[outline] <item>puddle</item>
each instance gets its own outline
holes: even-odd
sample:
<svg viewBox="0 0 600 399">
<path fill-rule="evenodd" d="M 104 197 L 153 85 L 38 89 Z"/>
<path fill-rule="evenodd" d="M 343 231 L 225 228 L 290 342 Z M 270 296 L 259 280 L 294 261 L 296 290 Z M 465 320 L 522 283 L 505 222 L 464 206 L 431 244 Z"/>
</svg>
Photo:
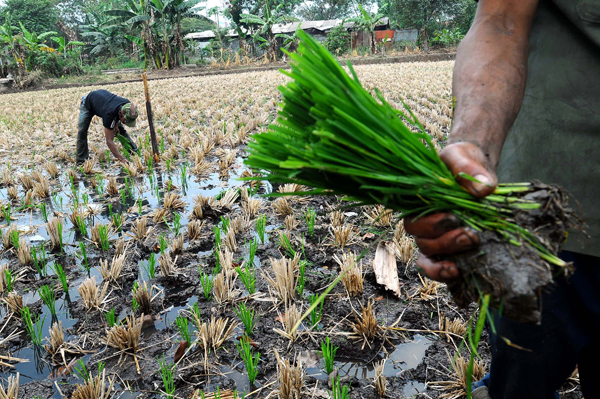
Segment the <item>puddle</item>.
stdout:
<svg viewBox="0 0 600 399">
<path fill-rule="evenodd" d="M 396 349 L 390 354 L 384 366 L 383 375 L 389 378 L 400 377 L 403 371 L 415 368 L 420 364 L 424 357 L 427 349 L 433 342 L 426 337 L 421 335 L 415 335 L 413 341 L 396 345 Z M 355 377 L 359 379 L 373 379 L 375 376 L 374 364 L 361 361 L 340 356 L 336 356 L 334 364 L 338 371 L 339 378 Z M 328 376 L 323 372 L 322 368 L 321 355 L 319 351 L 309 351 L 299 354 L 299 360 L 306 368 L 307 375 L 311 376 L 319 380 L 327 380 Z M 418 382 L 409 380 L 404 389 L 404 394 L 409 397 L 425 389 L 425 385 Z M 404 374 L 405 379 L 410 375 Z"/>
</svg>

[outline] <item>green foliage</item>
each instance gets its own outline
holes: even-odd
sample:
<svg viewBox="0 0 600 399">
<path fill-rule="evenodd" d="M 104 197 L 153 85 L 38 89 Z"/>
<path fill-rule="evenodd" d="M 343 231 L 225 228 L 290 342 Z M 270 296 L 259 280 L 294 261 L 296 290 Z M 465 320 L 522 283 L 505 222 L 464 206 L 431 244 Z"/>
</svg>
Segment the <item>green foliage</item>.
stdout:
<svg viewBox="0 0 600 399">
<path fill-rule="evenodd" d="M 323 365 L 326 374 L 328 375 L 332 373 L 334 369 L 334 360 L 338 347 L 334 347 L 330 342 L 329 337 L 326 337 L 326 340 L 321 342 L 321 350 Z"/>
<path fill-rule="evenodd" d="M 239 304 L 237 309 L 234 309 L 235 312 L 245 326 L 245 331 L 246 335 L 251 336 L 253 332 L 256 322 L 254 315 L 255 313 L 253 309 L 251 310 L 246 307 L 245 303 L 243 302 Z"/>
<path fill-rule="evenodd" d="M 258 234 L 261 244 L 264 244 L 267 238 L 266 228 L 266 224 L 267 220 L 265 213 L 257 219 L 256 226 L 256 230 Z"/>
<path fill-rule="evenodd" d="M 254 269 L 254 266 L 249 266 L 249 263 L 244 263 L 244 267 L 242 270 L 242 266 L 239 266 L 235 269 L 240 277 L 249 294 L 254 294 L 256 291 L 255 282 L 256 284 L 256 277 Z"/>
<path fill-rule="evenodd" d="M 89 264 L 87 256 L 86 247 L 84 243 L 85 242 L 79 242 L 79 246 L 81 251 L 82 257 L 82 265 L 83 267 L 86 271 L 89 274 L 91 266 Z"/>
<path fill-rule="evenodd" d="M 447 47 L 457 46 L 463 38 L 464 34 L 457 28 L 450 30 L 444 28 L 440 31 L 436 32 L 435 37 L 431 41 L 432 46 L 436 46 Z"/>
<path fill-rule="evenodd" d="M 324 301 L 320 301 L 318 306 L 312 308 L 312 305 L 318 301 L 319 297 L 317 294 L 311 294 L 309 297 L 309 302 L 311 306 L 310 317 L 311 325 L 311 329 L 318 328 L 318 324 L 322 317 L 322 313 Z"/>
<path fill-rule="evenodd" d="M 316 217 L 316 212 L 313 208 L 309 207 L 308 206 L 304 214 L 304 217 L 307 224 L 308 232 L 310 237 L 312 237 L 314 233 L 314 229 Z"/>
<path fill-rule="evenodd" d="M 11 221 L 11 207 L 10 203 L 5 203 L 7 204 L 3 204 L 1 209 L 2 209 L 3 216 L 8 225 L 10 225 Z"/>
<path fill-rule="evenodd" d="M 340 380 L 338 375 L 334 380 L 333 383 L 331 395 L 331 399 L 349 399 L 349 390 L 348 386 L 344 385 L 340 385 Z"/>
<path fill-rule="evenodd" d="M 339 56 L 348 52 L 351 46 L 351 38 L 350 34 L 347 30 L 342 24 L 339 25 L 332 28 L 326 39 L 323 44 L 330 52 Z"/>
<path fill-rule="evenodd" d="M 187 318 L 180 315 L 175 319 L 175 323 L 177 330 L 178 330 L 183 341 L 188 342 L 188 344 L 192 342 L 191 338 L 191 334 L 188 320 Z"/>
<path fill-rule="evenodd" d="M 4 7 L 0 9 L 0 13 L 6 11 L 10 11 L 12 20 L 16 22 L 21 22 L 28 31 L 41 32 L 51 31 L 56 29 L 56 23 L 58 19 L 57 7 L 53 0 L 5 0 Z"/>
<path fill-rule="evenodd" d="M 25 329 L 28 334 L 34 345 L 41 345 L 43 335 L 43 331 L 42 333 L 45 318 L 40 320 L 40 316 L 38 315 L 32 316 L 29 307 L 24 307 L 21 311 L 21 317 L 25 324 Z"/>
<path fill-rule="evenodd" d="M 304 259 L 299 262 L 299 272 L 296 290 L 301 297 L 302 297 L 304 291 L 305 283 L 306 285 L 305 275 L 305 271 L 307 263 Z"/>
<path fill-rule="evenodd" d="M 99 225 L 98 228 L 98 233 L 100 240 L 100 244 L 102 251 L 106 252 L 110 249 L 109 232 L 108 227 L 104 225 Z"/>
<path fill-rule="evenodd" d="M 104 315 L 108 323 L 109 327 L 111 327 L 111 328 L 118 324 L 117 322 L 117 318 L 115 314 L 115 309 L 113 308 L 109 311 L 110 312 L 104 313 Z"/>
<path fill-rule="evenodd" d="M 55 262 L 54 265 L 54 271 L 56 275 L 60 282 L 64 292 L 68 294 L 69 289 L 67 279 L 63 269 L 61 265 L 60 264 Z"/>
<path fill-rule="evenodd" d="M 174 372 L 175 364 L 168 365 L 165 360 L 163 354 L 163 359 L 157 358 L 160 368 L 162 378 L 167 399 L 173 399 L 175 390 L 174 376 Z"/>
<path fill-rule="evenodd" d="M 200 277 L 200 281 L 203 291 L 204 296 L 206 300 L 210 300 L 211 298 L 211 293 L 214 282 L 214 279 L 212 275 L 206 273 L 201 270 L 200 265 L 199 267 Z"/>
<path fill-rule="evenodd" d="M 251 345 L 247 339 L 242 338 L 237 345 L 239 353 L 246 367 L 250 384 L 253 385 L 256 379 L 258 372 L 257 366 L 258 366 L 260 355 L 260 353 L 253 354 L 251 350 Z"/>
<path fill-rule="evenodd" d="M 53 288 L 48 285 L 43 285 L 38 289 L 38 293 L 41 298 L 50 311 L 51 315 L 56 315 L 56 296 Z"/>
<path fill-rule="evenodd" d="M 151 253 L 147 262 L 143 263 L 142 265 L 145 271 L 147 276 L 151 279 L 155 278 L 156 270 L 156 257 L 155 253 Z"/>
</svg>

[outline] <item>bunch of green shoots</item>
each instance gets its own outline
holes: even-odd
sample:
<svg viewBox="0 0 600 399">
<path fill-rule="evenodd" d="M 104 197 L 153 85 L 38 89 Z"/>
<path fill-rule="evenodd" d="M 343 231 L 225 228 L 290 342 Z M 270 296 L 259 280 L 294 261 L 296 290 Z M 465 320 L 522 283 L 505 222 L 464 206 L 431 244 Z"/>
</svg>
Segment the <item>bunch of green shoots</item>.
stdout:
<svg viewBox="0 0 600 399">
<path fill-rule="evenodd" d="M 299 32 L 300 43 L 298 52 L 288 54 L 292 60 L 291 71 L 281 71 L 293 80 L 279 89 L 284 100 L 277 120 L 266 133 L 254 135 L 255 142 L 248 144 L 251 150 L 246 164 L 255 169 L 266 171 L 260 179 L 281 183 L 296 183 L 312 187 L 314 190 L 292 193 L 296 195 L 342 195 L 363 205 L 380 204 L 406 215 L 420 216 L 442 211 L 455 213 L 466 225 L 477 230 L 494 231 L 515 245 L 525 244 L 534 248 L 542 259 L 562 267 L 564 262 L 550 252 L 533 233 L 510 221 L 510 216 L 520 209 L 537 209 L 541 204 L 513 197 L 514 193 L 526 191 L 530 188 L 529 184 L 500 185 L 493 194 L 483 199 L 476 198 L 462 188 L 452 173 L 441 160 L 430 138 L 421 124 L 409 109 L 399 110 L 392 108 L 377 90 L 375 98 L 362 85 L 353 69 L 349 64 L 350 76 L 326 49 L 304 32 Z M 467 175 L 459 175 L 464 179 L 477 180 Z"/>
</svg>

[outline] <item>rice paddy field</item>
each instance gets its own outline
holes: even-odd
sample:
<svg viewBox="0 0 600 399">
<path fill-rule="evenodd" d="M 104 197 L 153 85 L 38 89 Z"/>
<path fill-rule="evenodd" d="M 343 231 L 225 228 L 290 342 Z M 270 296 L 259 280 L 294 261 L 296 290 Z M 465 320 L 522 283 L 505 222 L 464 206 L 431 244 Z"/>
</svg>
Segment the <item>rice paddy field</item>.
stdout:
<svg viewBox="0 0 600 399">
<path fill-rule="evenodd" d="M 247 142 L 275 119 L 280 98 L 276 87 L 288 81 L 281 73 L 271 71 L 151 81 L 150 92 L 161 157 L 157 163 L 152 158 L 142 82 L 114 85 L 105 88 L 139 105 L 138 126 L 128 130 L 141 150 L 124 166 L 116 163 L 105 145 L 102 124 L 95 117 L 89 132 L 91 160 L 77 168 L 74 161 L 80 98 L 100 86 L 0 95 L 0 226 L 2 232 L 0 262 L 0 398 L 16 399 L 201 398 L 269 397 L 290 398 L 465 398 L 466 365 L 470 355 L 463 339 L 474 308 L 463 310 L 454 306 L 444 285 L 420 277 L 413 264 L 418 252 L 412 238 L 405 233 L 399 216 L 379 207 L 349 208 L 343 198 L 275 197 L 264 194 L 305 190 L 298 185 L 274 185 L 239 179 L 256 175 L 244 165 Z M 391 105 L 401 109 L 403 98 L 441 149 L 451 123 L 451 81 L 453 62 L 439 62 L 357 66 L 356 70 L 366 88 L 379 88 Z M 397 266 L 397 288 L 389 291 L 377 281 L 373 263 Z M 296 331 L 292 328 L 320 294 L 346 269 L 351 269 Z M 489 364 L 489 348 L 482 338 L 473 378 L 481 378 Z M 563 388 L 563 397 L 580 398 L 576 374 Z"/>
</svg>

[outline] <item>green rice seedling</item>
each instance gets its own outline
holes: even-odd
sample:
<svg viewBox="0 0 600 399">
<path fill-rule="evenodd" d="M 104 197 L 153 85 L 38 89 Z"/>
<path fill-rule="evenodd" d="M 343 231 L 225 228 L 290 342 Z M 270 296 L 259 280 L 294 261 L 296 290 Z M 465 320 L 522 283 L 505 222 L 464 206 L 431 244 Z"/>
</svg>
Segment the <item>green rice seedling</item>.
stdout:
<svg viewBox="0 0 600 399">
<path fill-rule="evenodd" d="M 312 308 L 312 305 L 316 303 L 320 297 L 316 294 L 311 294 L 309 297 L 309 302 L 311 306 L 312 310 L 310 312 L 311 329 L 317 328 L 318 330 L 318 324 L 322 317 L 322 311 L 324 303 L 324 301 L 319 301 L 319 306 Z"/>
<path fill-rule="evenodd" d="M 79 246 L 81 251 L 82 261 L 82 265 L 83 267 L 87 272 L 89 274 L 91 268 L 88 261 L 86 249 L 84 242 L 79 242 Z"/>
<path fill-rule="evenodd" d="M 127 192 L 124 187 L 120 191 L 121 200 L 123 205 L 126 205 L 127 203 Z"/>
<path fill-rule="evenodd" d="M 142 266 L 143 267 L 145 271 L 147 276 L 151 279 L 155 279 L 156 269 L 156 260 L 155 253 L 151 253 L 147 262 L 143 263 Z"/>
<path fill-rule="evenodd" d="M 195 305 L 190 306 L 189 309 L 190 312 L 195 320 L 201 320 L 201 311 L 199 307 L 198 302 L 197 302 L 193 304 Z"/>
<path fill-rule="evenodd" d="M 322 358 L 324 369 L 327 375 L 331 374 L 334 369 L 334 361 L 335 355 L 339 347 L 335 347 L 332 345 L 330 343 L 329 337 L 326 337 L 326 340 L 321 342 L 321 350 Z"/>
<path fill-rule="evenodd" d="M 99 196 L 102 197 L 104 190 L 104 178 L 102 174 L 99 173 L 95 175 L 96 186 L 96 190 Z"/>
<path fill-rule="evenodd" d="M 215 251 L 217 251 L 220 249 L 221 245 L 221 232 L 218 226 L 214 226 L 213 231 L 214 231 L 215 239 Z"/>
<path fill-rule="evenodd" d="M 174 212 L 173 215 L 173 224 L 171 227 L 163 216 L 163 220 L 169 229 L 174 235 L 175 236 L 179 236 L 179 235 L 181 231 L 181 216 L 178 212 Z"/>
<path fill-rule="evenodd" d="M 48 308 L 52 316 L 56 316 L 56 295 L 53 288 L 48 285 L 43 285 L 38 289 L 38 293 L 40 297 Z"/>
<path fill-rule="evenodd" d="M 137 202 L 138 204 L 138 211 L 139 215 L 142 215 L 142 198 L 138 198 Z"/>
<path fill-rule="evenodd" d="M 308 232 L 309 236 L 312 237 L 314 233 L 314 229 L 316 216 L 316 212 L 313 208 L 309 207 L 308 206 L 306 210 L 304 213 L 304 217 L 307 224 Z"/>
<path fill-rule="evenodd" d="M 102 251 L 108 251 L 110 247 L 109 234 L 109 230 L 108 226 L 104 225 L 98 225 L 98 232 L 100 243 L 100 244 Z"/>
<path fill-rule="evenodd" d="M 7 223 L 7 225 L 10 225 L 11 221 L 11 207 L 10 203 L 7 203 L 2 206 L 2 208 L 3 216 Z"/>
<path fill-rule="evenodd" d="M 135 280 L 132 289 L 132 311 L 135 313 L 140 306 L 136 298 L 136 295 L 135 295 L 139 287 L 139 284 L 137 280 Z"/>
<path fill-rule="evenodd" d="M 79 216 L 77 216 L 77 226 L 81 235 L 83 236 L 87 236 L 87 227 L 85 221 L 85 219 Z"/>
<path fill-rule="evenodd" d="M 204 296 L 206 300 L 210 300 L 212 296 L 211 295 L 212 290 L 214 282 L 214 280 L 213 275 L 208 274 L 202 271 L 199 266 L 200 277 L 200 281 L 203 291 Z"/>
<path fill-rule="evenodd" d="M 64 292 L 68 295 L 69 289 L 66 274 L 65 274 L 63 269 L 61 265 L 60 264 L 55 262 L 53 268 L 56 275 L 60 282 Z"/>
<path fill-rule="evenodd" d="M 47 276 L 47 269 L 46 271 L 47 262 L 45 248 L 45 244 L 42 243 L 41 248 L 37 247 L 31 247 L 31 256 L 35 267 L 41 278 Z"/>
<path fill-rule="evenodd" d="M 25 329 L 30 338 L 34 344 L 34 345 L 38 346 L 42 344 L 43 331 L 42 333 L 45 318 L 40 320 L 40 315 L 32 316 L 29 307 L 24 307 L 21 311 L 21 315 L 23 320 L 25 324 Z"/>
<path fill-rule="evenodd" d="M 48 213 L 45 201 L 40 204 L 40 208 L 42 216 L 43 221 L 46 223 L 48 222 Z"/>
<path fill-rule="evenodd" d="M 75 373 L 79 375 L 79 377 L 85 381 L 89 381 L 91 379 L 91 375 L 88 370 L 86 366 L 84 361 L 82 359 L 78 359 L 77 363 L 74 367 Z"/>
<path fill-rule="evenodd" d="M 217 275 L 221 270 L 221 266 L 220 251 L 217 250 L 213 251 L 213 252 L 215 259 L 215 265 L 213 269 L 213 275 Z"/>
<path fill-rule="evenodd" d="M 166 159 L 166 161 L 165 162 L 167 171 L 170 171 L 171 169 L 171 159 Z"/>
<path fill-rule="evenodd" d="M 109 327 L 112 327 L 111 328 L 118 324 L 116 315 L 115 314 L 115 309 L 113 307 L 109 312 L 105 313 L 104 314 L 104 315 L 108 323 Z"/>
<path fill-rule="evenodd" d="M 111 221 L 113 225 L 114 225 L 118 232 L 120 232 L 122 231 L 123 219 L 123 214 L 121 213 L 114 213 L 111 218 Z"/>
<path fill-rule="evenodd" d="M 296 255 L 296 251 L 294 250 L 289 238 L 288 237 L 285 233 L 280 233 L 279 237 L 280 247 L 284 249 L 287 253 L 290 258 L 294 258 Z"/>
<path fill-rule="evenodd" d="M 14 285 L 13 276 L 11 271 L 7 266 L 4 270 L 5 277 L 6 283 L 6 291 L 8 292 L 12 292 L 14 287 L 12 286 Z"/>
<path fill-rule="evenodd" d="M 159 237 L 159 245 L 160 253 L 163 254 L 166 249 L 167 249 L 168 245 L 166 234 L 162 233 Z"/>
<path fill-rule="evenodd" d="M 12 247 L 18 250 L 19 248 L 19 242 L 20 238 L 19 231 L 17 230 L 12 230 L 10 233 L 10 240 Z"/>
<path fill-rule="evenodd" d="M 237 345 L 240 355 L 246 367 L 250 384 L 253 385 L 256 379 L 258 373 L 258 369 L 257 367 L 259 362 L 260 356 L 259 352 L 253 354 L 251 350 L 251 345 L 247 339 L 242 338 Z"/>
<path fill-rule="evenodd" d="M 159 361 L 160 370 L 164 386 L 165 392 L 165 397 L 168 399 L 173 399 L 175 390 L 174 375 L 173 370 L 174 372 L 175 365 L 167 365 L 163 354 L 163 360 L 157 357 L 158 363 Z"/>
<path fill-rule="evenodd" d="M 60 249 L 60 253 L 62 254 L 64 249 L 63 234 L 63 226 L 62 221 L 59 220 L 56 224 L 56 227 L 58 242 Z"/>
<path fill-rule="evenodd" d="M 252 267 L 254 267 L 254 260 L 256 252 L 258 248 L 258 241 L 254 238 L 251 243 L 250 241 L 249 247 L 248 264 Z"/>
<path fill-rule="evenodd" d="M 256 276 L 254 271 L 254 267 L 250 267 L 249 264 L 244 262 L 244 267 L 242 270 L 242 266 L 237 266 L 236 270 L 241 280 L 248 291 L 252 296 L 256 291 L 256 286 L 255 288 L 256 280 Z"/>
<path fill-rule="evenodd" d="M 189 325 L 189 322 L 187 318 L 180 315 L 175 319 L 175 325 L 183 341 L 187 342 L 189 344 L 192 342 L 191 337 L 191 333 Z"/>
<path fill-rule="evenodd" d="M 297 283 L 296 290 L 300 296 L 301 298 L 302 296 L 304 291 L 305 283 L 306 285 L 305 273 L 307 261 L 302 260 L 300 261 L 299 262 L 299 273 Z"/>
<path fill-rule="evenodd" d="M 223 216 L 221 216 L 221 227 L 224 234 L 225 235 L 227 234 L 229 229 L 230 223 L 230 219 Z"/>
<path fill-rule="evenodd" d="M 89 203 L 89 195 L 87 193 L 83 193 L 82 196 L 83 201 L 85 206 L 88 207 Z"/>
<path fill-rule="evenodd" d="M 348 386 L 344 385 L 340 385 L 339 376 L 337 376 L 334 380 L 333 382 L 331 395 L 331 399 L 349 399 L 349 390 Z"/>
<path fill-rule="evenodd" d="M 263 244 L 264 244 L 267 238 L 266 228 L 266 224 L 267 220 L 266 215 L 262 214 L 257 220 L 256 225 L 256 230 L 258 235 L 262 245 Z"/>
<path fill-rule="evenodd" d="M 237 309 L 233 309 L 244 325 L 246 334 L 247 336 L 252 336 L 256 323 L 254 316 L 255 313 L 253 309 L 251 310 L 246 307 L 245 303 L 243 302 L 239 304 Z"/>
</svg>

